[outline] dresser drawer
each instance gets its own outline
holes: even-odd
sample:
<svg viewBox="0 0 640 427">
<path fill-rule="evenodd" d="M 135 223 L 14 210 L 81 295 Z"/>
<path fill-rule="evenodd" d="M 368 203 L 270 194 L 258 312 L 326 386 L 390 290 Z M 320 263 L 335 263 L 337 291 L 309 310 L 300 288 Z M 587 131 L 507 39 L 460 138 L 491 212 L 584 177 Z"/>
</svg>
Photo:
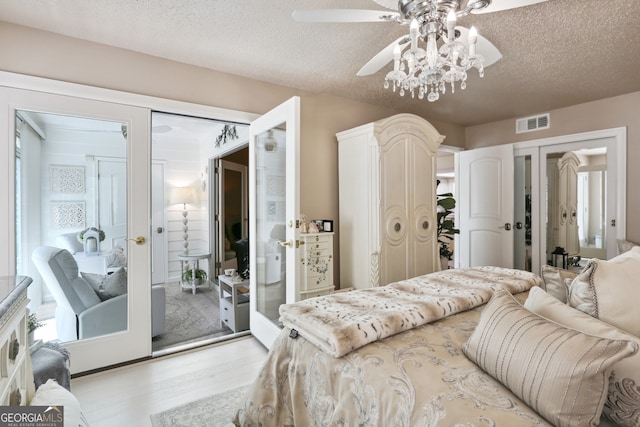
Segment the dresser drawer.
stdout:
<svg viewBox="0 0 640 427">
<path fill-rule="evenodd" d="M 308 291 L 305 291 L 301 292 L 301 299 L 305 299 L 322 296 L 328 295 L 332 293 L 334 289 L 331 286 L 330 288 L 326 288 Z"/>
<path fill-rule="evenodd" d="M 314 239 L 310 241 L 308 240 L 305 244 L 305 248 L 304 248 L 306 252 L 321 250 L 322 251 L 328 251 L 329 249 L 329 241 L 325 240 L 317 241 Z"/>
<path fill-rule="evenodd" d="M 232 303 L 225 298 L 220 298 L 220 320 L 228 327 L 235 332 L 235 319 L 233 307 Z"/>
</svg>

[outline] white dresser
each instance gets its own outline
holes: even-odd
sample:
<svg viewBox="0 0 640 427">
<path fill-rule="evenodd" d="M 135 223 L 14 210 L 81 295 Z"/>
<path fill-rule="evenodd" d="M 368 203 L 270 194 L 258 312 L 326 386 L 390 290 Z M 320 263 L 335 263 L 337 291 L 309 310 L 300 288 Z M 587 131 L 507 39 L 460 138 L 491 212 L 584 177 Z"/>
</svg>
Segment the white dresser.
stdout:
<svg viewBox="0 0 640 427">
<path fill-rule="evenodd" d="M 386 119 L 360 126 L 337 134 L 339 145 L 339 209 L 340 263 L 340 287 L 359 289 L 382 285 L 439 270 L 439 256 L 437 248 L 436 195 L 436 168 L 437 150 L 444 139 L 430 123 L 420 117 L 409 114 L 399 114 Z"/>
<path fill-rule="evenodd" d="M 334 232 L 321 232 L 319 233 L 300 233 L 300 241 L 304 242 L 300 248 L 301 256 L 301 261 L 303 265 L 302 272 L 302 277 L 299 300 L 330 294 L 334 290 L 333 271 L 334 258 L 333 257 L 333 244 Z"/>
<path fill-rule="evenodd" d="M 0 277 L 0 405 L 7 406 L 26 405 L 33 395 L 35 390 L 30 359 L 27 328 L 27 288 L 31 282 L 31 278 L 23 276 L 15 277 Z"/>
</svg>

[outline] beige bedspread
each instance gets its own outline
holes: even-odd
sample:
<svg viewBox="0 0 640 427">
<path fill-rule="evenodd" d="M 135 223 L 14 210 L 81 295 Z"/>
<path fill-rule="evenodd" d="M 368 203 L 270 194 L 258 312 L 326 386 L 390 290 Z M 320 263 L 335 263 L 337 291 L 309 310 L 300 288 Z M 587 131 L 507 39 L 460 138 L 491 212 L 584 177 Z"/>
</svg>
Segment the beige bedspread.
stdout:
<svg viewBox="0 0 640 427">
<path fill-rule="evenodd" d="M 332 356 L 339 357 L 367 344 L 413 328 L 486 303 L 491 297 L 496 285 L 500 285 L 513 294 L 524 291 L 542 283 L 538 276 L 525 271 L 493 267 L 481 267 L 466 269 L 452 269 L 417 277 L 380 287 L 354 292 L 339 293 L 280 306 L 280 320 L 285 327 L 292 329 Z"/>
<path fill-rule="evenodd" d="M 247 396 L 247 400 L 234 421 L 237 426 L 296 426 L 300 427 L 323 426 L 364 426 L 395 427 L 444 426 L 450 427 L 537 426 L 550 425 L 519 399 L 465 357 L 461 348 L 475 328 L 482 307 L 478 307 L 370 344 L 339 358 L 335 358 L 323 352 L 304 338 L 290 339 L 285 330 L 274 344 L 262 372 Z M 520 294 L 520 301 L 524 300 L 526 294 Z"/>
<path fill-rule="evenodd" d="M 499 383 L 486 374 L 464 355 L 461 348 L 475 328 L 483 307 L 479 306 L 393 335 L 368 344 L 337 358 L 313 345 L 302 333 L 295 339 L 289 337 L 290 328 L 285 328 L 272 347 L 259 376 L 249 391 L 243 406 L 236 415 L 234 423 L 239 426 L 296 426 L 300 427 L 323 426 L 370 426 L 391 427 L 446 426 L 450 427 L 533 426 L 545 426 L 550 425 Z M 535 276 L 530 280 L 519 281 L 522 272 L 514 272 L 511 279 L 503 278 L 500 283 L 516 293 L 519 300 L 524 302 L 528 288 L 540 282 Z M 477 291 L 483 300 L 489 300 L 493 283 L 479 286 Z M 508 278 L 509 272 L 496 269 L 479 269 L 484 274 L 500 273 Z"/>
</svg>

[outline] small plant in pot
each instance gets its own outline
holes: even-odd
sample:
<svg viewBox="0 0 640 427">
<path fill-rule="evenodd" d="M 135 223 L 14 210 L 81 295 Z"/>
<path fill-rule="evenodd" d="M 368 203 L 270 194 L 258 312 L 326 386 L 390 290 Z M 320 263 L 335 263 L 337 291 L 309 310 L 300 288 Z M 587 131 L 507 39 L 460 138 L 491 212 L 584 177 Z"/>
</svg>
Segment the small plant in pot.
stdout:
<svg viewBox="0 0 640 427">
<path fill-rule="evenodd" d="M 30 313 L 27 319 L 27 330 L 28 334 L 29 344 L 32 344 L 34 341 L 34 336 L 35 330 L 45 325 L 44 324 L 44 323 L 38 320 L 36 314 L 34 313 Z"/>
<path fill-rule="evenodd" d="M 184 272 L 182 276 L 183 282 L 190 283 L 194 283 L 197 285 L 201 284 L 207 280 L 207 271 L 200 269 L 191 270 L 193 269 L 189 269 Z M 195 272 L 195 279 L 194 276 L 194 270 Z"/>
<path fill-rule="evenodd" d="M 459 229 L 455 228 L 455 221 L 450 217 L 454 212 L 456 202 L 452 193 L 444 193 L 440 194 L 437 194 L 437 237 L 439 245 L 439 251 L 443 270 L 453 256 L 453 252 L 450 247 L 451 242 L 454 240 L 454 235 L 460 233 Z M 437 188 L 441 181 L 437 180 Z"/>
</svg>

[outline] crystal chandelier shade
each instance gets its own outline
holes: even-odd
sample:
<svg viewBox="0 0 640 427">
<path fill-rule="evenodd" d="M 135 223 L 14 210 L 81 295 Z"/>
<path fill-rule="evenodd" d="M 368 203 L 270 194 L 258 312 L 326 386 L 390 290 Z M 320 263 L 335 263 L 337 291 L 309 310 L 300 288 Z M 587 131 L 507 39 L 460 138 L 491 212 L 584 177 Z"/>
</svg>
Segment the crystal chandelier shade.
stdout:
<svg viewBox="0 0 640 427">
<path fill-rule="evenodd" d="M 404 16 L 403 22 L 410 22 L 410 32 L 408 38 L 397 44 L 394 53 L 394 68 L 385 76 L 384 87 L 389 88 L 403 96 L 408 93 L 423 100 L 425 96 L 430 103 L 438 100 L 441 94 L 445 94 L 449 84 L 453 94 L 458 81 L 461 89 L 466 89 L 467 71 L 475 67 L 482 78 L 484 74 L 484 58 L 476 53 L 477 33 L 473 26 L 468 33 L 468 48 L 460 39 L 460 31 L 455 29 L 457 18 L 468 14 L 473 10 L 483 8 L 490 4 L 490 0 L 469 0 L 465 9 L 459 10 L 460 5 L 458 0 L 399 0 L 400 11 Z M 409 44 L 409 49 L 402 51 Z"/>
</svg>

